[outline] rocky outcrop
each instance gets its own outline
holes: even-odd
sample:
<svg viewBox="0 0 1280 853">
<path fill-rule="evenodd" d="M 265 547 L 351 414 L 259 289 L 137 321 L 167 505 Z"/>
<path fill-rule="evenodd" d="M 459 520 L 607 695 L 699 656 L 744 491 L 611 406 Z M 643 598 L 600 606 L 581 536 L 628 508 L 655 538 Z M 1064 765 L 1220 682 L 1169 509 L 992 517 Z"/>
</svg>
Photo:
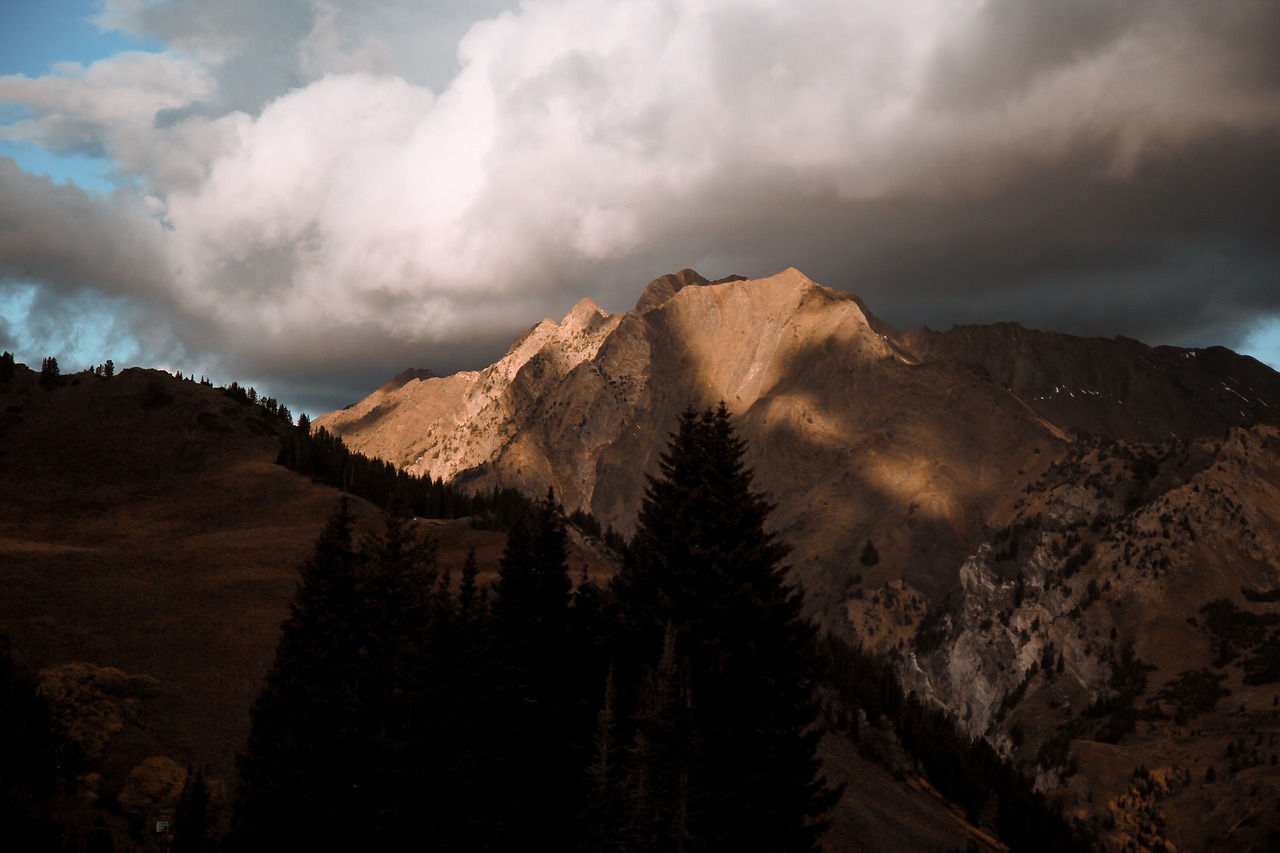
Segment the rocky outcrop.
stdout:
<svg viewBox="0 0 1280 853">
<path fill-rule="evenodd" d="M 1237 798 L 1275 789 L 1267 769 L 1278 749 L 1265 737 L 1244 743 L 1230 733 L 1265 730 L 1276 722 L 1275 692 L 1280 680 L 1280 474 L 1280 429 L 1260 423 L 1218 439 L 1137 443 L 1096 438 L 1077 443 L 1021 496 L 1006 522 L 962 564 L 959 590 L 930 608 L 911 642 L 881 649 L 895 657 L 904 686 L 950 710 L 972 736 L 986 738 L 1027 769 L 1039 785 L 1111 829 L 1109 845 L 1120 850 L 1135 836 L 1133 808 L 1177 846 L 1217 835 L 1234 848 L 1267 836 L 1279 822 L 1271 818 L 1242 826 Z M 1160 797 L 1137 800 L 1131 788 L 1159 768 L 1179 768 L 1180 785 L 1162 787 Z M 1208 830 L 1189 816 L 1200 814 L 1214 825 Z M 1219 785 L 1220 761 L 1230 770 Z M 854 603 L 867 607 L 865 593 Z"/>
</svg>

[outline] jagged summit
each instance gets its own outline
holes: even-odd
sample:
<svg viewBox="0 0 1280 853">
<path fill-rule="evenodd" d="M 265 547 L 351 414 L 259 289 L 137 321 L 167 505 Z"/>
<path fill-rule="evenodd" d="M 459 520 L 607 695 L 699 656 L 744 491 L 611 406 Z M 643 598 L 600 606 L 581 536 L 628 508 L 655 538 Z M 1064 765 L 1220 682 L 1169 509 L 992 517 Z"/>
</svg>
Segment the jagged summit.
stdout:
<svg viewBox="0 0 1280 853">
<path fill-rule="evenodd" d="M 421 381 L 437 377 L 433 371 L 425 368 L 408 368 L 394 377 L 377 390 L 384 392 L 392 392 L 413 381 Z"/>
<path fill-rule="evenodd" d="M 635 306 L 636 311 L 643 313 L 661 305 L 685 287 L 706 285 L 710 281 L 693 270 L 685 268 L 674 274 L 666 274 L 651 281 L 644 289 Z"/>
<path fill-rule="evenodd" d="M 597 326 L 600 321 L 607 320 L 608 315 L 591 297 L 586 297 L 578 302 L 562 322 L 561 326 L 571 326 L 585 330 Z"/>
<path fill-rule="evenodd" d="M 666 274 L 650 282 L 644 289 L 633 310 L 643 313 L 660 306 L 686 287 L 713 285 L 747 280 L 745 276 L 732 275 L 712 281 L 707 279 L 694 270 L 686 268 L 674 274 Z"/>
</svg>

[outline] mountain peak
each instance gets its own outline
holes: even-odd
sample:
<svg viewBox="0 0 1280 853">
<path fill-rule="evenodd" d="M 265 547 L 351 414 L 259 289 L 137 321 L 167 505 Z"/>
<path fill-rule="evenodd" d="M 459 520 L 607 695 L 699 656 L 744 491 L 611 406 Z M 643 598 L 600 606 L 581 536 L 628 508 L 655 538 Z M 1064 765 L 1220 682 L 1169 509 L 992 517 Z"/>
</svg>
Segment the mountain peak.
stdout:
<svg viewBox="0 0 1280 853">
<path fill-rule="evenodd" d="M 667 274 L 653 280 L 645 288 L 635 306 L 635 310 L 640 313 L 645 313 L 660 306 L 686 287 L 695 286 L 707 286 L 749 280 L 744 276 L 733 274 L 713 281 L 707 279 L 693 269 L 685 268 L 674 274 Z"/>
<path fill-rule="evenodd" d="M 651 281 L 644 289 L 635 307 L 636 312 L 644 313 L 661 305 L 685 287 L 708 285 L 710 281 L 692 269 L 685 268 L 674 274 L 666 274 Z"/>
<path fill-rule="evenodd" d="M 608 316 L 598 304 L 589 296 L 579 301 L 564 318 L 559 327 L 565 330 L 590 330 L 607 320 Z"/>
<path fill-rule="evenodd" d="M 797 286 L 814 285 L 817 283 L 795 267 L 789 267 L 784 270 L 768 278 L 778 282 L 790 284 Z"/>
<path fill-rule="evenodd" d="M 377 390 L 384 392 L 392 392 L 414 381 L 423 381 L 437 376 L 434 372 L 425 368 L 408 368 L 395 376 Z"/>
</svg>

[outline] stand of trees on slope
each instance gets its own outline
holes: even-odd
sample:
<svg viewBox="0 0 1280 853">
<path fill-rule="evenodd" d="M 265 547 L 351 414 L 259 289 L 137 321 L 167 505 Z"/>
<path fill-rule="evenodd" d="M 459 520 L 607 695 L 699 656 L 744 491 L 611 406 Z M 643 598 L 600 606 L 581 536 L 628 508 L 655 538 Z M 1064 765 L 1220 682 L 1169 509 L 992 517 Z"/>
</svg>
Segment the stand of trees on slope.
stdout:
<svg viewBox="0 0 1280 853">
<path fill-rule="evenodd" d="M 457 518 L 480 516 L 495 526 L 506 527 L 531 506 L 530 499 L 514 489 L 503 489 L 485 493 L 470 494 L 437 478 L 419 477 L 396 468 L 392 463 L 372 458 L 348 448 L 341 438 L 322 428 L 313 428 L 307 416 L 301 415 L 297 426 L 284 436 L 277 462 L 294 471 L 385 508 L 394 506 L 419 517 L 434 518 Z"/>
<path fill-rule="evenodd" d="M 331 518 L 306 566 L 269 676 L 252 713 L 252 734 L 243 757 L 232 841 L 238 849 L 326 846 L 388 850 L 419 848 L 428 841 L 434 849 L 765 850 L 814 850 L 835 795 L 818 776 L 812 660 L 807 656 L 812 629 L 799 615 L 800 598 L 783 583 L 782 546 L 762 528 L 768 506 L 751 485 L 724 408 L 683 417 L 659 478 L 651 482 L 632 557 L 610 591 L 584 581 L 573 590 L 566 562 L 564 519 L 550 497 L 515 520 L 492 591 L 477 590 L 473 560 L 455 585 L 404 518 L 393 516 L 383 535 L 353 544 L 351 512 L 344 501 Z"/>
<path fill-rule="evenodd" d="M 830 726 L 859 741 L 858 718 L 864 716 L 870 724 L 889 725 L 906 751 L 919 763 L 920 770 L 946 799 L 964 809 L 968 821 L 992 831 L 1010 850 L 1055 853 L 1092 850 L 1096 845 L 1092 835 L 1064 819 L 1063 814 L 1032 789 L 1023 775 L 985 740 L 966 737 L 946 712 L 912 694 L 904 694 L 891 664 L 829 634 L 818 642 L 818 657 L 824 664 L 823 682 L 833 690 L 838 700 L 827 710 Z"/>
</svg>

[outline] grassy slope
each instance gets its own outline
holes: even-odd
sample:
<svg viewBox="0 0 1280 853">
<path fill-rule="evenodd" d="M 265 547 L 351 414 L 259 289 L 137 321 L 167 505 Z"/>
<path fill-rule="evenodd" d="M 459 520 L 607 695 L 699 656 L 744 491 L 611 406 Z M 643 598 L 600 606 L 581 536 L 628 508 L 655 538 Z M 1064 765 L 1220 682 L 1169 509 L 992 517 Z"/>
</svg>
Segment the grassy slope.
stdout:
<svg viewBox="0 0 1280 853">
<path fill-rule="evenodd" d="M 298 569 L 335 501 L 335 494 L 274 465 L 281 422 L 265 419 L 260 408 L 238 403 L 218 392 L 156 372 L 130 370 L 108 381 L 83 376 L 77 384 L 44 391 L 19 378 L 0 394 L 9 425 L 0 445 L 0 564 L 6 594 L 0 600 L 0 630 L 12 637 L 35 667 L 83 661 L 158 678 L 161 692 L 146 703 L 141 726 L 128 729 L 114 740 L 106 765 L 124 772 L 148 755 L 165 754 L 182 763 L 205 762 L 214 778 L 229 778 L 234 753 L 247 734 L 247 708 L 269 663 Z M 167 404 L 144 406 L 149 385 L 172 398 Z"/>
</svg>

